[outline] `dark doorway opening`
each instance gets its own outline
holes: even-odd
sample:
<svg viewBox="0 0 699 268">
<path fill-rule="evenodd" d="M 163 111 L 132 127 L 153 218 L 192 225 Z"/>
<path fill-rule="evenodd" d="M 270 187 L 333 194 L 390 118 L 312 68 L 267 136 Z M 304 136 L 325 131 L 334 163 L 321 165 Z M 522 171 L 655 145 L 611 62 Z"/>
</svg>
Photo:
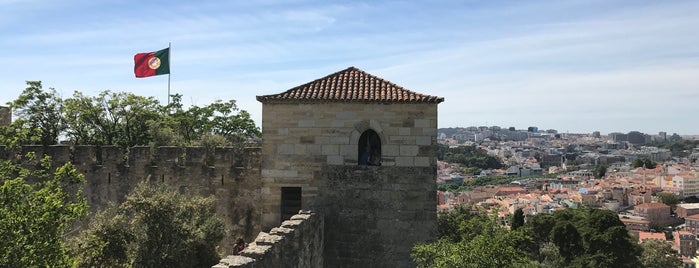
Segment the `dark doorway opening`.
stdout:
<svg viewBox="0 0 699 268">
<path fill-rule="evenodd" d="M 302 187 L 281 187 L 281 221 L 290 219 L 293 215 L 297 214 L 302 207 Z"/>
<path fill-rule="evenodd" d="M 374 130 L 369 129 L 364 132 L 360 137 L 358 144 L 358 159 L 359 165 L 377 166 L 381 166 L 381 140 L 378 134 Z"/>
</svg>

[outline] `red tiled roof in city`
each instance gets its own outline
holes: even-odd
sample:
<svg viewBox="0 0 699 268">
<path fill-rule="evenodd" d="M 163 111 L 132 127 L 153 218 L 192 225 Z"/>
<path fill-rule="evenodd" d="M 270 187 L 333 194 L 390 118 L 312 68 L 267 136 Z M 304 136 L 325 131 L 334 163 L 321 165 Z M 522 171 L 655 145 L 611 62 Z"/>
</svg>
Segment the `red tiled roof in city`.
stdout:
<svg viewBox="0 0 699 268">
<path fill-rule="evenodd" d="M 257 100 L 263 103 L 315 103 L 338 102 L 360 102 L 383 103 L 440 103 L 444 101 L 444 98 L 435 96 L 426 95 L 414 92 L 397 85 L 391 82 L 367 73 L 355 67 L 349 67 L 349 68 L 299 86 L 290 89 L 282 93 L 269 95 L 257 96 Z"/>
<path fill-rule="evenodd" d="M 666 238 L 665 233 L 658 233 L 644 232 L 642 231 L 638 233 L 639 237 L 639 243 L 642 242 L 647 239 L 656 239 L 662 241 L 666 241 Z"/>
<path fill-rule="evenodd" d="M 643 203 L 635 206 L 638 208 L 669 208 L 669 206 L 663 203 Z"/>
</svg>

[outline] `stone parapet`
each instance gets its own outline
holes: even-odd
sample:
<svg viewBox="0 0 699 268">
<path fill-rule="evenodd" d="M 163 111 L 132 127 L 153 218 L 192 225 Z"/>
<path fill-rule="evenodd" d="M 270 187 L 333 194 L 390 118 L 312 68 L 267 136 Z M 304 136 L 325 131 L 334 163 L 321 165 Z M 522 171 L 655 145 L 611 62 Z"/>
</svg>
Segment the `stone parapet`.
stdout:
<svg viewBox="0 0 699 268">
<path fill-rule="evenodd" d="M 290 220 L 283 221 L 279 227 L 272 228 L 270 232 L 260 232 L 255 240 L 251 243 L 242 251 L 240 255 L 232 255 L 221 259 L 219 264 L 212 266 L 212 268 L 230 268 L 267 267 L 307 267 L 311 268 L 316 267 L 323 267 L 324 239 L 324 222 L 323 218 L 315 213 L 307 211 L 300 211 L 299 214 L 293 215 Z"/>
<path fill-rule="evenodd" d="M 183 193 L 217 197 L 216 213 L 224 222 L 227 230 L 225 241 L 230 241 L 239 236 L 250 240 L 262 229 L 258 204 L 261 202 L 261 190 L 260 148 L 245 148 L 223 147 L 214 148 L 165 146 L 161 147 L 138 146 L 125 149 L 113 146 L 63 145 L 48 146 L 26 145 L 20 148 L 10 149 L 0 145 L 0 160 L 17 160 L 16 156 L 32 152 L 38 156 L 36 160 L 22 163 L 28 168 L 38 168 L 38 159 L 46 155 L 52 158 L 52 167 L 56 168 L 68 162 L 72 163 L 78 171 L 84 174 L 86 181 L 83 185 L 83 192 L 91 211 L 98 211 L 104 208 L 110 203 L 120 203 L 131 190 L 140 182 L 145 180 L 155 183 L 163 183 L 170 189 Z M 220 244 L 221 250 L 232 251 L 232 244 Z"/>
</svg>

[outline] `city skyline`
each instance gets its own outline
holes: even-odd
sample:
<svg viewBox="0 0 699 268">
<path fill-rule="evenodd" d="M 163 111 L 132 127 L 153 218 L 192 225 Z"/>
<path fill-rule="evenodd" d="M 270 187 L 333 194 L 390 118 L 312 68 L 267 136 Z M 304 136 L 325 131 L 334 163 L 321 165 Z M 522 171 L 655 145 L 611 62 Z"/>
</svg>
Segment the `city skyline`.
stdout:
<svg viewBox="0 0 699 268">
<path fill-rule="evenodd" d="M 261 118 L 261 105 L 254 96 L 277 93 L 346 68 L 353 66 L 417 92 L 446 98 L 439 106 L 439 127 L 495 126 L 525 128 L 555 129 L 562 133 L 620 132 L 639 131 L 650 135 L 660 132 L 699 135 L 699 127 L 696 123 L 699 112 L 699 67 L 698 2 L 690 1 L 526 1 L 443 1 L 435 3 L 399 2 L 363 2 L 269 1 L 250 3 L 167 1 L 163 2 L 111 1 L 26 1 L 0 0 L 0 61 L 6 68 L 0 75 L 0 106 L 16 98 L 25 87 L 25 80 L 42 80 L 45 88 L 53 87 L 67 99 L 75 89 L 91 97 L 106 89 L 156 97 L 163 104 L 167 102 L 167 75 L 145 78 L 134 78 L 133 57 L 136 53 L 160 50 L 172 43 L 171 92 L 182 94 L 184 105 L 205 105 L 217 99 L 235 99 L 241 109 L 248 110 L 259 127 Z"/>
</svg>

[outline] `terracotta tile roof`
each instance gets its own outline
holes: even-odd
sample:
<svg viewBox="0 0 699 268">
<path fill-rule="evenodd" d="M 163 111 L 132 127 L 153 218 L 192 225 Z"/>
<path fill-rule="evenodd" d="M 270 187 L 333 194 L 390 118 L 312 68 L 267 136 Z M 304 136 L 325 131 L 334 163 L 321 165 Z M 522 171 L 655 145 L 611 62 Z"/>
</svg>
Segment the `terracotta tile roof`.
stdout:
<svg viewBox="0 0 699 268">
<path fill-rule="evenodd" d="M 643 203 L 635 206 L 638 208 L 669 208 L 669 206 L 663 203 Z"/>
<path fill-rule="evenodd" d="M 643 240 L 650 239 L 656 239 L 662 241 L 666 241 L 666 237 L 664 233 L 659 233 L 643 232 L 639 232 L 639 242 L 643 242 Z"/>
<path fill-rule="evenodd" d="M 360 102 L 383 103 L 440 103 L 444 101 L 444 98 L 435 96 L 426 95 L 414 92 L 397 85 L 391 82 L 367 73 L 355 67 L 349 67 L 349 68 L 299 86 L 290 89 L 282 93 L 270 95 L 256 96 L 257 100 L 263 103 L 315 103 L 338 102 Z"/>
</svg>

